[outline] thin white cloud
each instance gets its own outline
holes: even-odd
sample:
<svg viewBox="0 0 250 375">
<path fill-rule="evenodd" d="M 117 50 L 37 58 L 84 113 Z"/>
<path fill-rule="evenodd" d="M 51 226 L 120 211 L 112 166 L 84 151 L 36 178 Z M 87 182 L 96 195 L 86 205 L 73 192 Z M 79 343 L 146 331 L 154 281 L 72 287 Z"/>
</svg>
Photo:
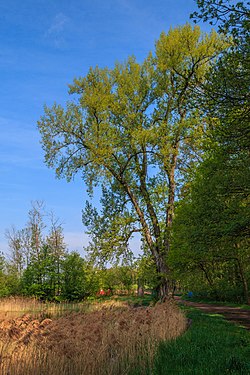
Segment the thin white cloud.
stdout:
<svg viewBox="0 0 250 375">
<path fill-rule="evenodd" d="M 45 36 L 48 39 L 52 41 L 55 47 L 60 48 L 64 46 L 65 44 L 65 30 L 68 24 L 69 24 L 70 18 L 65 15 L 62 13 L 58 13 L 53 19 L 51 24 L 48 30 L 46 31 Z"/>
<path fill-rule="evenodd" d="M 54 18 L 52 24 L 47 33 L 50 34 L 57 34 L 61 33 L 64 29 L 66 24 L 68 23 L 69 19 L 69 18 L 62 13 L 58 13 Z"/>
<path fill-rule="evenodd" d="M 118 2 L 122 8 L 123 7 L 126 10 L 131 12 L 134 13 L 135 13 L 135 10 L 137 13 L 137 9 L 135 5 L 133 4 L 128 0 L 119 0 L 119 2 Z"/>
</svg>

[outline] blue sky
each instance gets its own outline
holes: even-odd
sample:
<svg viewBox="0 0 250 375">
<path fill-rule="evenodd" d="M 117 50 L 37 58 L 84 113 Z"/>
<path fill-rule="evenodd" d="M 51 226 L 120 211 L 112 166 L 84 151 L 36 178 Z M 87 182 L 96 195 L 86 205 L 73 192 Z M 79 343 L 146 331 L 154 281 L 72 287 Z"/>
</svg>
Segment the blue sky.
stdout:
<svg viewBox="0 0 250 375">
<path fill-rule="evenodd" d="M 183 24 L 189 19 L 189 15 L 195 8 L 196 4 L 194 0 L 74 0 L 1 0 L 0 5 L 0 156 L 0 251 L 6 252 L 8 247 L 4 232 L 13 225 L 18 229 L 23 228 L 27 221 L 27 213 L 31 206 L 31 201 L 41 200 L 45 202 L 48 211 L 53 210 L 63 224 L 66 241 L 70 250 L 76 249 L 81 252 L 82 247 L 88 243 L 81 220 L 81 211 L 87 196 L 84 184 L 78 177 L 71 183 L 56 179 L 53 171 L 48 169 L 43 162 L 43 154 L 39 141 L 39 134 L 37 128 L 37 121 L 42 114 L 44 104 L 50 105 L 56 102 L 63 104 L 68 98 L 68 85 L 76 77 L 85 76 L 90 66 L 111 67 L 117 61 L 122 61 L 132 54 L 140 61 L 154 48 L 154 43 L 162 31 L 168 31 L 169 27 Z M 134 247 L 139 244 L 135 240 Z"/>
</svg>

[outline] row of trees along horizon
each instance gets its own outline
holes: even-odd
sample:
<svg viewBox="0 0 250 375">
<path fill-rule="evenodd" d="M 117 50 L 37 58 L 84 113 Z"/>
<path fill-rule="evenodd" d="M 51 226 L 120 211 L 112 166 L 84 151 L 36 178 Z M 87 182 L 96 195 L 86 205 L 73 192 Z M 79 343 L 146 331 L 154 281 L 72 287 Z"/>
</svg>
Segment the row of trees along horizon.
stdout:
<svg viewBox="0 0 250 375">
<path fill-rule="evenodd" d="M 249 62 L 249 2 L 234 2 L 222 0 L 197 0 L 198 11 L 191 15 L 195 22 L 202 20 L 216 25 L 218 32 L 202 33 L 198 24 L 193 27 L 189 24 L 171 29 L 167 34 L 163 32 L 156 42 L 154 51 L 149 53 L 142 63 L 138 63 L 135 57 L 129 57 L 124 63 L 116 63 L 113 68 L 91 68 L 86 76 L 77 79 L 68 87 L 72 100 L 64 107 L 58 104 L 44 108 L 44 114 L 38 122 L 46 164 L 55 170 L 57 177 L 71 180 L 76 173 L 80 173 L 91 199 L 97 185 L 102 187 L 101 208 L 97 209 L 87 200 L 83 213 L 83 222 L 92 240 L 87 248 L 89 260 L 104 265 L 118 259 L 128 264 L 131 254 L 128 243 L 135 232 L 140 233 L 144 255 L 142 262 L 154 277 L 149 282 L 160 298 L 165 298 L 176 281 L 186 290 L 190 289 L 198 294 L 215 299 L 249 302 L 250 267 L 249 236 L 250 213 L 249 208 L 249 89 L 250 85 Z M 74 256 L 83 262 L 80 267 L 85 268 L 85 260 L 75 253 L 66 255 L 66 262 L 60 269 L 54 245 L 53 228 L 42 248 L 42 260 L 53 259 L 49 267 L 56 269 L 57 278 L 67 274 L 63 269 L 68 267 Z M 17 274 L 27 286 L 32 285 L 30 265 L 35 262 L 37 269 L 41 260 L 36 253 L 36 237 L 31 248 L 35 255 L 31 258 L 22 272 Z M 59 241 L 62 237 L 62 230 L 58 228 Z"/>
<path fill-rule="evenodd" d="M 139 289 L 143 291 L 145 287 L 153 289 L 156 281 L 156 275 L 149 260 L 128 258 L 121 264 L 116 264 L 112 267 L 106 268 L 103 263 L 96 266 L 91 258 L 85 259 L 76 251 L 68 252 L 65 245 L 62 226 L 52 213 L 48 214 L 45 209 L 44 202 L 33 202 L 28 215 L 27 225 L 23 229 L 19 230 L 12 228 L 6 231 L 10 250 L 9 257 L 5 258 L 3 253 L 0 257 L 0 297 L 14 295 L 33 296 L 43 300 L 58 301 L 78 301 L 88 297 L 99 296 L 101 288 L 109 295 L 119 292 L 133 293 Z"/>
</svg>

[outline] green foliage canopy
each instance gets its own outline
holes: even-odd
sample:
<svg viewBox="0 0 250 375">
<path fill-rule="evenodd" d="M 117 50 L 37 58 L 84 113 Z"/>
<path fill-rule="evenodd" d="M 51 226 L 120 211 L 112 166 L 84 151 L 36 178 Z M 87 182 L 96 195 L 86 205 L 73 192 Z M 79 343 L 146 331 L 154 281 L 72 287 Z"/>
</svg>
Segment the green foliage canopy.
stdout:
<svg viewBox="0 0 250 375">
<path fill-rule="evenodd" d="M 194 100 L 190 93 L 205 79 L 204 75 L 213 60 L 227 45 L 214 31 L 210 35 L 202 34 L 199 28 L 187 24 L 182 27 L 170 30 L 168 34 L 162 33 L 156 44 L 156 55 L 150 54 L 140 65 L 133 56 L 124 63 L 117 63 L 113 69 L 103 68 L 91 68 L 85 77 L 76 79 L 70 87 L 70 92 L 74 97 L 65 108 L 56 104 L 51 108 L 45 107 L 45 114 L 38 123 L 47 165 L 55 169 L 58 177 L 65 177 L 70 181 L 76 173 L 80 172 L 91 193 L 95 184 L 103 184 L 126 198 L 129 203 L 125 205 L 130 211 L 132 217 L 136 217 L 142 233 L 155 261 L 158 272 L 164 274 L 168 273 L 166 262 L 170 238 L 169 234 L 172 221 L 178 176 L 183 176 L 191 165 L 196 161 L 201 147 L 204 130 L 204 122 L 200 120 L 199 111 L 194 110 Z M 167 293 L 167 278 L 160 279 L 162 297 Z"/>
<path fill-rule="evenodd" d="M 250 255 L 249 250 L 249 237 L 250 219 L 249 202 L 250 160 L 249 147 L 250 131 L 249 112 L 250 106 L 249 89 L 250 85 L 249 56 L 249 9 L 242 1 L 233 5 L 228 1 L 218 0 L 197 1 L 201 13 L 192 15 L 206 21 L 218 22 L 220 31 L 231 34 L 233 43 L 230 49 L 222 55 L 218 62 L 211 70 L 207 76 L 207 81 L 203 86 L 203 95 L 200 105 L 212 120 L 210 124 L 211 130 L 210 134 L 211 138 L 209 145 L 206 159 L 198 169 L 195 179 L 191 184 L 191 189 L 185 199 L 180 203 L 174 227 L 174 237 L 175 245 L 172 250 L 171 259 L 172 265 L 182 279 L 181 273 L 186 269 L 186 274 L 183 279 L 189 279 L 189 283 L 198 279 L 204 291 L 212 291 L 213 296 L 222 299 L 244 299 L 247 303 L 249 299 L 250 271 L 249 266 Z"/>
</svg>

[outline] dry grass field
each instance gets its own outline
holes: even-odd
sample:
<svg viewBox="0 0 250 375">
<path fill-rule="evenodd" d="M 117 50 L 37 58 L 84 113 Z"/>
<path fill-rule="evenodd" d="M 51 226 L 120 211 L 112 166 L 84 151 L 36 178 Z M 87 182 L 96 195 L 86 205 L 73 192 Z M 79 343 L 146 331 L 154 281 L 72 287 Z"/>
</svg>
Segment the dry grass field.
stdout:
<svg viewBox="0 0 250 375">
<path fill-rule="evenodd" d="M 186 328 L 186 319 L 173 302 L 169 301 L 150 307 L 132 307 L 123 302 L 107 301 L 102 304 L 87 304 L 84 309 L 84 303 L 79 312 L 74 311 L 75 305 L 70 313 L 69 306 L 61 316 L 56 309 L 61 310 L 60 306 L 51 306 L 50 317 L 45 317 L 45 307 L 37 301 L 14 300 L 10 301 L 6 300 L 0 303 L 0 375 L 75 375 L 128 374 L 136 365 L 142 369 L 150 366 L 155 352 L 160 341 L 173 339 L 181 334 Z"/>
</svg>

